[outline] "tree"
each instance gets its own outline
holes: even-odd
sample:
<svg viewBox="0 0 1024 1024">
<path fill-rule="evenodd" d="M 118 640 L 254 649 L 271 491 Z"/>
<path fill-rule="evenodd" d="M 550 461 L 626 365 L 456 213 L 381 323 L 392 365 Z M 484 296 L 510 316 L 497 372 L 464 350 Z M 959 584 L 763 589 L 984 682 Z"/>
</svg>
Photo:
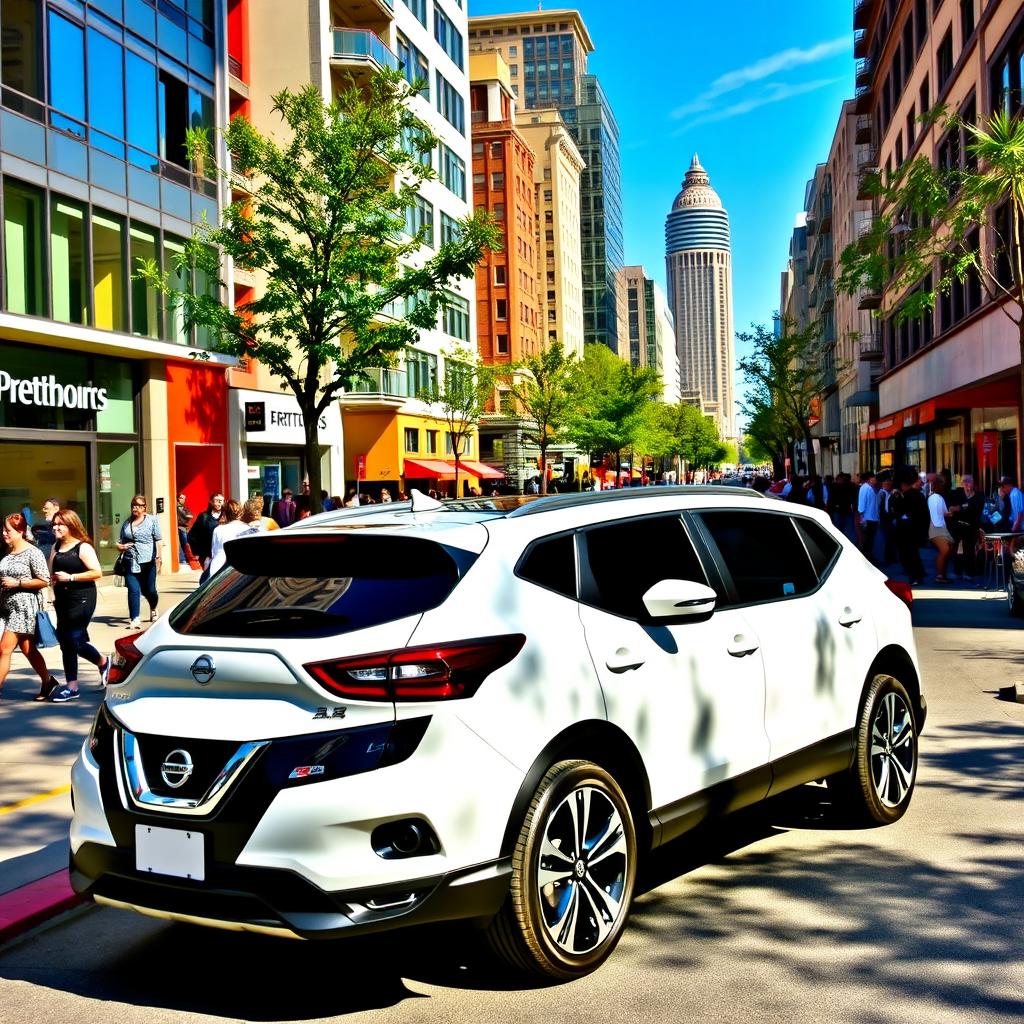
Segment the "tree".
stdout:
<svg viewBox="0 0 1024 1024">
<path fill-rule="evenodd" d="M 780 415 L 773 405 L 759 405 L 757 398 L 752 398 L 750 404 L 752 411 L 746 427 L 747 449 L 753 462 L 771 462 L 775 478 L 781 478 L 784 472 L 787 449 L 792 439 L 784 424 Z"/>
<path fill-rule="evenodd" d="M 978 291 L 979 304 L 982 291 L 1015 326 L 1021 358 L 1019 372 L 1020 409 L 1024 411 L 1024 120 L 1001 111 L 976 126 L 955 117 L 946 119 L 944 127 L 966 139 L 963 167 L 935 167 L 921 155 L 889 175 L 875 174 L 869 184 L 876 201 L 877 214 L 870 231 L 843 251 L 837 288 L 850 294 L 866 289 L 885 298 L 879 314 L 897 324 L 921 322 L 932 315 L 938 297 L 947 296 L 958 283 Z M 1024 444 L 1018 444 L 1018 479 L 1024 474 Z M 945 110 L 937 108 L 926 115 L 926 122 L 944 119 Z"/>
<path fill-rule="evenodd" d="M 455 496 L 459 497 L 459 473 L 462 456 L 467 449 L 466 439 L 475 431 L 494 389 L 494 374 L 491 368 L 480 364 L 475 353 L 461 346 L 446 356 L 443 383 L 421 394 L 420 398 L 440 406 L 448 431 L 448 435 L 455 459 Z"/>
<path fill-rule="evenodd" d="M 305 423 L 305 450 L 313 511 L 318 511 L 321 481 L 317 423 L 323 411 L 370 368 L 392 366 L 398 354 L 416 340 L 420 329 L 435 328 L 448 284 L 472 275 L 486 247 L 497 247 L 499 235 L 486 213 L 462 221 L 458 239 L 441 244 L 429 259 L 414 267 L 407 259 L 421 250 L 425 229 L 409 237 L 404 217 L 422 182 L 435 176 L 428 159 L 438 140 L 409 106 L 410 88 L 397 71 L 377 73 L 367 93 L 353 85 L 327 104 L 313 85 L 295 93 L 285 90 L 273 97 L 273 110 L 281 119 L 287 138 L 264 136 L 244 117 L 235 117 L 223 133 L 231 167 L 217 166 L 209 138 L 200 130 L 189 132 L 189 150 L 195 166 L 213 170 L 225 185 L 244 195 L 225 209 L 219 225 L 202 224 L 186 245 L 178 268 L 187 276 L 221 283 L 221 289 L 175 291 L 153 261 L 143 265 L 140 274 L 182 306 L 186 324 L 207 329 L 221 352 L 258 359 L 295 396 Z M 261 296 L 236 308 L 222 303 L 224 256 L 243 270 L 266 275 Z"/>
<path fill-rule="evenodd" d="M 574 354 L 565 352 L 560 342 L 555 341 L 539 354 L 530 356 L 501 377 L 525 422 L 524 437 L 540 448 L 540 494 L 547 493 L 547 452 L 550 445 L 561 440 L 576 402 L 580 386 L 580 365 Z"/>
<path fill-rule="evenodd" d="M 771 421 L 788 442 L 799 440 L 805 442 L 809 474 L 816 473 L 811 431 L 817 401 L 832 375 L 827 365 L 826 352 L 815 323 L 798 332 L 792 320 L 783 317 L 779 335 L 762 325 L 752 325 L 752 332 L 738 333 L 738 340 L 753 347 L 752 355 L 740 360 L 739 369 L 747 376 L 748 394 L 742 409 L 750 422 L 756 424 L 761 420 Z"/>
</svg>

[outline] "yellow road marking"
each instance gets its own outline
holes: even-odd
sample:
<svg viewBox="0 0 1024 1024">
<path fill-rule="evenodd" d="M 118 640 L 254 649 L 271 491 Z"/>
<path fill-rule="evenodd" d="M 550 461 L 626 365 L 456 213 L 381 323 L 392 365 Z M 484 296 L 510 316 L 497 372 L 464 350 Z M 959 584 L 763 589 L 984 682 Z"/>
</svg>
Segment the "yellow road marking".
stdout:
<svg viewBox="0 0 1024 1024">
<path fill-rule="evenodd" d="M 69 793 L 71 790 L 71 785 L 65 785 L 49 791 L 19 800 L 9 804 L 0 805 L 0 815 L 10 813 L 36 803 Z"/>
</svg>

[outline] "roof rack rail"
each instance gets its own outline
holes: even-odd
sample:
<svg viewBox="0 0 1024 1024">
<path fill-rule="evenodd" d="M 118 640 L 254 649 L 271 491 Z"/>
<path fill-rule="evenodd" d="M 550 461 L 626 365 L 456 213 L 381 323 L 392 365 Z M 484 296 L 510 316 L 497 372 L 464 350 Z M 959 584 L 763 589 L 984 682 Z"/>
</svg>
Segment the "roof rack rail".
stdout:
<svg viewBox="0 0 1024 1024">
<path fill-rule="evenodd" d="M 568 492 L 540 497 L 509 512 L 507 518 L 513 518 L 575 507 L 597 501 L 627 501 L 672 496 L 697 496 L 718 494 L 763 501 L 764 495 L 750 488 L 727 485 L 677 485 L 631 488 L 625 488 L 612 491 L 588 492 Z"/>
</svg>

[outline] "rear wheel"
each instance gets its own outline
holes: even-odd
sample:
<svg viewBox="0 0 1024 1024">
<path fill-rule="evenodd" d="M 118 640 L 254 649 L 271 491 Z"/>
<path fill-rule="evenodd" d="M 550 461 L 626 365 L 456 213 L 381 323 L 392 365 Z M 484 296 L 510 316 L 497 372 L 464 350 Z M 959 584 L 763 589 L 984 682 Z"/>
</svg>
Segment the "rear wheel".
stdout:
<svg viewBox="0 0 1024 1024">
<path fill-rule="evenodd" d="M 492 947 L 508 964 L 561 980 L 582 976 L 596 969 L 615 947 L 627 917 L 636 877 L 636 835 L 628 803 L 616 781 L 600 767 L 585 761 L 563 761 L 551 767 L 540 783 L 523 822 L 513 856 L 511 886 L 506 904 L 489 926 L 487 936 Z"/>
<path fill-rule="evenodd" d="M 856 818 L 870 823 L 889 824 L 902 817 L 910 803 L 916 779 L 918 754 L 917 733 L 912 701 L 904 686 L 891 675 L 876 675 L 870 684 L 857 727 L 855 760 L 850 770 L 830 778 L 829 783 L 841 808 Z"/>
</svg>

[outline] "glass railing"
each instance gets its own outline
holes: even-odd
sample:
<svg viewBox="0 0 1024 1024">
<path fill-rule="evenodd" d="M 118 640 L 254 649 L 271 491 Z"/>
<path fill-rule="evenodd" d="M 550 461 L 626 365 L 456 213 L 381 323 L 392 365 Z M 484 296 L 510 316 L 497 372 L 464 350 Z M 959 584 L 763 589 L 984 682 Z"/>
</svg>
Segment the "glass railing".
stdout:
<svg viewBox="0 0 1024 1024">
<path fill-rule="evenodd" d="M 367 379 L 357 382 L 349 389 L 348 394 L 363 394 L 384 395 L 398 397 L 411 397 L 408 392 L 408 379 L 406 371 L 400 369 L 372 368 L 364 371 Z"/>
<path fill-rule="evenodd" d="M 332 30 L 333 40 L 333 57 L 338 58 L 354 57 L 370 59 L 379 66 L 399 70 L 399 59 L 373 31 L 335 28 Z"/>
</svg>

